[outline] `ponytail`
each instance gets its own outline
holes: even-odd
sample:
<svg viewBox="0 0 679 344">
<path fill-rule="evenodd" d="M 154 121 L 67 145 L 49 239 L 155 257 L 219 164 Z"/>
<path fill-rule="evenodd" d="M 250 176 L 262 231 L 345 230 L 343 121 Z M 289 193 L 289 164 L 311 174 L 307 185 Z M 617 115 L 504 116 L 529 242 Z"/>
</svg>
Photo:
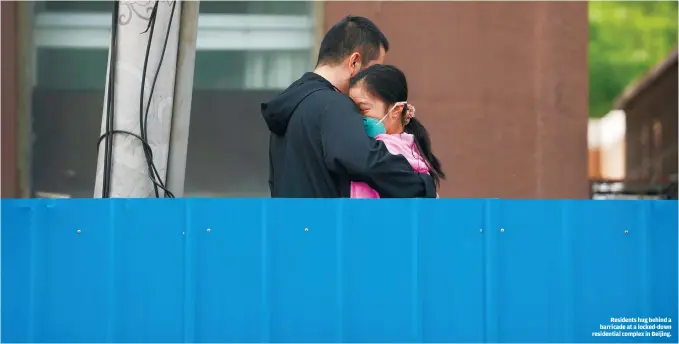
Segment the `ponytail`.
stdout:
<svg viewBox="0 0 679 344">
<path fill-rule="evenodd" d="M 442 169 L 441 164 L 437 157 L 432 153 L 431 144 L 429 133 L 419 120 L 415 118 L 410 118 L 410 119 L 404 128 L 406 133 L 408 133 L 414 136 L 416 146 L 427 164 L 430 173 L 435 182 L 437 189 L 439 188 L 441 179 L 445 179 L 446 175 Z"/>
</svg>

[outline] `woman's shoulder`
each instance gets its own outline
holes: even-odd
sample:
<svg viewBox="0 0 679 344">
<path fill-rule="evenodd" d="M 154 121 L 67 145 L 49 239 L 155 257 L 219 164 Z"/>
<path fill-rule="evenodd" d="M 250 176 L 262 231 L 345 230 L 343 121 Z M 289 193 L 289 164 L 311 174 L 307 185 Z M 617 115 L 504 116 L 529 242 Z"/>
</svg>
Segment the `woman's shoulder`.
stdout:
<svg viewBox="0 0 679 344">
<path fill-rule="evenodd" d="M 387 142 L 403 144 L 408 146 L 414 144 L 414 136 L 406 132 L 398 134 L 379 134 L 374 138 L 381 141 Z"/>
<path fill-rule="evenodd" d="M 414 136 L 407 133 L 400 134 L 380 134 L 374 138 L 384 142 L 389 152 L 396 155 L 398 154 L 403 155 L 409 162 L 415 171 L 422 173 L 428 173 L 427 165 L 424 159 L 421 155 L 414 141 Z"/>
</svg>

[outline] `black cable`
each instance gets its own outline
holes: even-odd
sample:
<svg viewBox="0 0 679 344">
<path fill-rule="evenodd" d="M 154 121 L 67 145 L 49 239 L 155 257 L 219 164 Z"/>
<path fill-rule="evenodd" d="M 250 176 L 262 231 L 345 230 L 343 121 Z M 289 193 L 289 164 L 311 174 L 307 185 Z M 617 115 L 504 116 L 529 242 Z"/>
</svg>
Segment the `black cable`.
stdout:
<svg viewBox="0 0 679 344">
<path fill-rule="evenodd" d="M 145 114 L 143 110 L 143 96 L 151 44 L 157 16 L 158 4 L 160 2 L 156 1 L 150 17 L 149 24 L 146 31 L 149 31 L 149 37 L 143 66 L 141 86 L 140 97 L 140 129 L 141 137 L 146 141 L 148 140 L 147 131 L 147 126 L 150 107 L 154 90 L 164 57 L 171 30 L 173 18 L 177 1 L 173 1 L 166 34 L 161 52 L 160 59 L 155 73 L 146 107 Z M 160 175 L 152 159 L 152 152 L 145 150 L 149 167 L 150 178 L 154 183 L 154 190 L 157 198 L 159 196 L 157 183 L 165 190 L 165 197 L 174 197 L 174 195 L 168 193 Z M 157 176 L 158 183 L 155 182 Z"/>
<path fill-rule="evenodd" d="M 97 145 L 101 144 L 102 139 L 106 138 L 109 136 L 113 136 L 113 134 L 124 134 L 132 136 L 140 140 L 145 150 L 151 151 L 151 147 L 146 140 L 142 139 L 140 135 L 128 131 L 120 130 L 114 130 L 107 132 L 100 136 L 98 140 Z M 164 190 L 168 197 L 174 198 L 174 196 L 165 186 L 161 185 L 154 180 L 153 181 L 155 186 L 160 188 Z"/>
<path fill-rule="evenodd" d="M 147 70 L 148 63 L 155 26 L 155 22 L 157 17 L 158 1 L 156 1 L 153 7 L 146 30 L 144 32 L 149 32 L 148 42 L 147 44 L 144 61 L 142 72 L 142 76 L 140 88 L 139 111 L 139 122 L 140 134 L 143 141 L 148 143 L 146 127 L 144 120 L 144 94 Z M 149 150 L 144 145 L 144 151 L 147 162 L 149 176 L 154 185 L 154 191 L 156 198 L 159 198 L 159 193 L 157 183 L 154 172 L 156 171 L 155 168 L 152 151 L 149 145 Z M 149 96 L 149 102 L 152 98 L 152 91 Z M 163 181 L 159 178 L 161 185 Z M 150 102 L 147 106 L 147 110 L 150 104 Z"/>
<path fill-rule="evenodd" d="M 115 82 L 117 55 L 117 24 L 119 9 L 119 2 L 114 0 L 114 6 L 112 16 L 112 24 L 110 61 L 110 65 L 108 79 L 108 88 L 106 120 L 106 133 L 111 132 L 114 125 L 114 110 Z M 113 155 L 113 137 L 106 136 L 102 191 L 102 198 L 106 198 L 110 197 L 112 167 Z M 99 147 L 100 139 L 96 147 Z"/>
<path fill-rule="evenodd" d="M 114 134 L 125 134 L 133 136 L 142 142 L 143 150 L 147 161 L 149 176 L 153 184 L 156 197 L 159 198 L 159 188 L 163 190 L 165 197 L 174 198 L 175 196 L 165 186 L 153 161 L 153 157 L 152 150 L 148 142 L 147 125 L 149 110 L 158 75 L 163 61 L 172 25 L 172 21 L 174 14 L 177 0 L 173 1 L 170 18 L 168 25 L 159 63 L 152 84 L 145 112 L 143 108 L 144 90 L 147 69 L 151 44 L 156 20 L 159 1 L 156 1 L 152 10 L 147 29 L 141 33 L 149 32 L 149 37 L 144 60 L 144 65 L 142 75 L 140 97 L 140 136 L 129 131 L 117 130 L 113 130 L 113 115 L 114 105 L 113 98 L 114 80 L 111 76 L 115 77 L 115 58 L 117 31 L 118 1 L 116 0 L 114 9 L 112 25 L 111 60 L 111 65 L 109 78 L 108 82 L 109 86 L 109 97 L 107 103 L 108 112 L 107 117 L 106 132 L 98 139 L 97 146 L 100 144 L 102 139 L 106 138 L 107 150 L 105 154 L 104 179 L 104 187 L 102 191 L 102 197 L 109 197 L 110 193 L 110 181 L 112 162 L 112 143 Z"/>
</svg>

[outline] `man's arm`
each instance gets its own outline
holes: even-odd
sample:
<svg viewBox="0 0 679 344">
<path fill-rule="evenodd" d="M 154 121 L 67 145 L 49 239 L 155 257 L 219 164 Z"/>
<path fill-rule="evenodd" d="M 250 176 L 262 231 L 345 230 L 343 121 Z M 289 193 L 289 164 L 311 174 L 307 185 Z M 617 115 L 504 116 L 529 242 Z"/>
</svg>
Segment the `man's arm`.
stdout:
<svg viewBox="0 0 679 344">
<path fill-rule="evenodd" d="M 365 131 L 361 114 L 351 100 L 337 99 L 328 103 L 322 119 L 321 130 L 321 137 L 326 165 L 329 170 L 340 174 L 346 173 L 352 181 L 365 182 L 378 192 L 382 198 L 412 198 L 419 197 L 436 198 L 436 187 L 430 175 L 416 173 L 404 156 L 391 154 L 383 143 L 368 137 Z"/>
</svg>

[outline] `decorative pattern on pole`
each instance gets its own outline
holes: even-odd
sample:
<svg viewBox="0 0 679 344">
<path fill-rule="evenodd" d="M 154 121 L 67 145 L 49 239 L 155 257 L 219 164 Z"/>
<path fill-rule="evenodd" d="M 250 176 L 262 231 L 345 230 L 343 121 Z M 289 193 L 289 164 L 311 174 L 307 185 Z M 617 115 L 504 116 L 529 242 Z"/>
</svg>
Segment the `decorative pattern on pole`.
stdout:
<svg viewBox="0 0 679 344">
<path fill-rule="evenodd" d="M 114 84 L 114 121 L 112 131 L 116 132 L 123 131 L 143 136 L 140 127 L 140 106 L 141 84 L 144 79 L 143 94 L 143 110 L 148 113 L 148 119 L 144 120 L 147 134 L 146 139 L 152 152 L 152 159 L 160 179 L 165 180 L 166 174 L 172 115 L 180 21 L 181 15 L 181 6 L 173 6 L 173 1 L 161 1 L 156 8 L 155 20 L 152 20 L 155 1 L 120 1 L 117 25 L 117 33 Z M 113 140 L 110 189 L 110 197 L 155 197 L 154 185 L 150 178 L 150 169 L 142 141 L 132 135 L 118 134 L 110 136 Z M 102 197 L 104 173 L 104 144 L 99 144 L 99 154 L 94 197 Z M 148 44 L 150 44 L 146 77 L 143 78 L 144 62 Z M 102 134 L 106 133 L 107 114 L 105 108 L 102 120 Z M 110 92 L 107 86 L 105 104 L 108 99 Z M 111 59 L 109 58 L 109 72 L 111 69 Z M 151 42 L 148 37 L 152 34 Z"/>
</svg>

